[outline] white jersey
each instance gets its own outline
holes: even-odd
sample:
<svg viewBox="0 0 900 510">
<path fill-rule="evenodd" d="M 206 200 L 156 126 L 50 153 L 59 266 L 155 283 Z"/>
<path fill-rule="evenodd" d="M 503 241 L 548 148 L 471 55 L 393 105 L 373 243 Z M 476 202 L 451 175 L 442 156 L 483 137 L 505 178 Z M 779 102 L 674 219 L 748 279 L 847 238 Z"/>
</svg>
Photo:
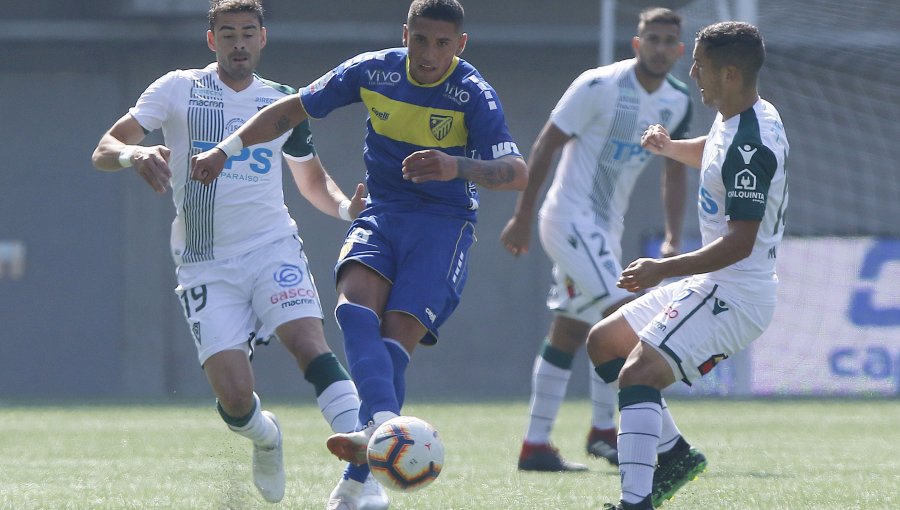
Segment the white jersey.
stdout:
<svg viewBox="0 0 900 510">
<path fill-rule="evenodd" d="M 553 181 L 541 208 L 540 215 L 558 221 L 565 221 L 590 213 L 594 222 L 603 227 L 616 238 L 620 238 L 631 193 L 637 179 L 653 155 L 640 145 L 641 134 L 652 124 L 660 124 L 666 127 L 673 139 L 683 138 L 687 132 L 691 113 L 690 99 L 685 85 L 669 75 L 655 92 L 649 94 L 639 83 L 635 73 L 636 59 L 628 59 L 607 66 L 591 69 L 583 73 L 571 84 L 550 115 L 550 120 L 563 132 L 573 137 L 564 147 Z"/>
<path fill-rule="evenodd" d="M 784 214 L 788 201 L 788 190 L 785 167 L 789 146 L 779 114 L 771 104 L 760 99 L 750 108 L 724 121 L 719 113 L 712 125 L 703 151 L 699 197 L 699 218 L 703 246 L 707 245 L 726 234 L 728 220 L 752 220 L 761 222 L 751 256 L 714 272 L 696 277 L 700 279 L 710 278 L 722 287 L 721 292 L 749 303 L 763 305 L 775 305 L 777 284 L 776 265 L 777 248 L 782 238 L 784 227 Z"/>
<path fill-rule="evenodd" d="M 219 80 L 215 62 L 202 69 L 178 70 L 167 73 L 149 86 L 129 112 L 147 132 L 161 128 L 166 144 L 171 151 L 169 165 L 172 171 L 173 198 L 177 213 L 172 225 L 171 242 L 172 255 L 178 265 L 224 259 L 240 255 L 280 238 L 297 234 L 297 227 L 284 203 L 282 187 L 282 149 L 299 161 L 315 156 L 307 122 L 271 141 L 246 148 L 226 162 L 223 172 L 212 184 L 206 186 L 190 179 L 190 157 L 212 148 L 238 128 L 258 111 L 294 91 L 289 88 L 254 76 L 253 84 L 238 93 Z"/>
</svg>

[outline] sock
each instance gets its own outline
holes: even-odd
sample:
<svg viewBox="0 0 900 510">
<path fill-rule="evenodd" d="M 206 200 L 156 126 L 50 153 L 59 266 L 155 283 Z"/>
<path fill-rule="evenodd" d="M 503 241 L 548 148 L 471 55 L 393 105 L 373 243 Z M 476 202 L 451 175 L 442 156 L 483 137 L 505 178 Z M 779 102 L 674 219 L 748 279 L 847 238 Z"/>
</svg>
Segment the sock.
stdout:
<svg viewBox="0 0 900 510">
<path fill-rule="evenodd" d="M 362 481 L 357 480 L 347 477 L 346 471 L 339 485 L 341 494 L 350 496 L 353 501 L 362 494 L 363 488 Z"/>
<path fill-rule="evenodd" d="M 593 370 L 591 370 L 590 377 L 590 390 L 592 405 L 592 427 L 597 429 L 606 430 L 616 428 L 615 415 L 615 411 L 617 407 L 617 394 L 618 386 L 617 382 L 607 383 Z"/>
<path fill-rule="evenodd" d="M 662 426 L 659 444 L 657 448 L 657 453 L 664 453 L 670 451 L 682 436 L 674 421 L 672 416 L 668 409 L 665 399 L 661 399 Z"/>
<path fill-rule="evenodd" d="M 641 385 L 633 385 L 619 390 L 620 408 L 620 421 L 618 441 L 619 468 L 621 477 L 622 489 L 621 500 L 627 503 L 639 503 L 649 496 L 652 490 L 653 476 L 656 463 L 656 450 L 659 440 L 662 424 L 660 391 L 653 387 Z"/>
<path fill-rule="evenodd" d="M 387 338 L 383 338 L 384 342 L 392 361 L 394 369 L 394 383 L 397 400 L 400 408 L 402 408 L 405 398 L 406 385 L 405 376 L 405 372 L 410 360 L 410 355 L 403 347 L 400 343 L 393 339 Z"/>
<path fill-rule="evenodd" d="M 278 431 L 274 423 L 264 415 L 261 414 L 261 404 L 258 395 L 254 392 L 254 402 L 253 407 L 249 414 L 243 417 L 233 417 L 227 414 L 217 402 L 217 408 L 220 415 L 230 429 L 238 434 L 248 438 L 255 444 L 266 448 L 276 446 L 278 439 Z"/>
<path fill-rule="evenodd" d="M 344 479 L 352 480 L 360 483 L 364 483 L 370 472 L 369 468 L 367 464 L 357 465 L 350 463 L 348 463 L 343 475 Z"/>
<path fill-rule="evenodd" d="M 596 366 L 591 377 L 591 396 L 593 405 L 592 426 L 597 429 L 603 430 L 616 429 L 614 416 L 617 400 L 619 374 L 625 362 L 625 358 L 615 358 Z"/>
<path fill-rule="evenodd" d="M 532 394 L 529 413 L 529 421 L 524 438 L 525 442 L 537 444 L 549 444 L 551 432 L 567 390 L 567 386 L 571 376 L 571 367 L 574 356 L 559 350 L 550 345 L 549 340 L 545 340 L 541 351 L 535 360 L 532 373 Z"/>
<path fill-rule="evenodd" d="M 316 393 L 318 405 L 324 417 L 334 432 L 350 432 L 354 430 L 357 422 L 359 407 L 359 397 L 355 386 L 346 371 L 333 353 L 326 353 L 317 357 L 308 365 L 305 375 L 306 380 L 313 384 Z"/>
<path fill-rule="evenodd" d="M 381 337 L 379 318 L 371 309 L 351 303 L 341 303 L 335 310 L 336 319 L 344 335 L 345 352 L 351 373 L 362 401 L 366 403 L 368 409 L 374 416 L 381 411 L 387 411 L 399 415 L 400 409 L 393 380 L 393 367 L 390 355 Z"/>
</svg>

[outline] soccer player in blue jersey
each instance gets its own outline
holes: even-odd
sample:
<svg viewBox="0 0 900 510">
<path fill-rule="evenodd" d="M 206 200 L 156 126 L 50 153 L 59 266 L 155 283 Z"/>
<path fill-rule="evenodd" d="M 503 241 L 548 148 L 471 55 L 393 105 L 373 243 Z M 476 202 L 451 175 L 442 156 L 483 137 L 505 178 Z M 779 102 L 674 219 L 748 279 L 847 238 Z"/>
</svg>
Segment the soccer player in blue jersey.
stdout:
<svg viewBox="0 0 900 510">
<path fill-rule="evenodd" d="M 464 11 L 458 0 L 413 0 L 402 35 L 403 47 L 361 54 L 341 64 L 310 85 L 263 110 L 215 148 L 196 157 L 191 174 L 198 181 L 209 184 L 219 175 L 227 158 L 247 147 L 276 137 L 309 117 L 320 118 L 339 107 L 362 101 L 368 111 L 364 156 L 369 194 L 367 206 L 352 223 L 336 264 L 338 300 L 335 315 L 344 335 L 347 360 L 361 397 L 360 422 L 371 425 L 353 434 L 337 434 L 328 439 L 328 448 L 338 457 L 351 463 L 329 500 L 327 509 L 376 508 L 360 498 L 367 473 L 365 446 L 375 426 L 400 414 L 405 394 L 405 370 L 416 344 L 436 344 L 439 328 L 457 306 L 467 277 L 468 251 L 474 240 L 474 224 L 479 204 L 476 184 L 499 190 L 523 190 L 527 183 L 526 166 L 509 132 L 497 94 L 473 66 L 459 57 L 468 41 L 463 29 Z"/>
<path fill-rule="evenodd" d="M 669 277 L 688 276 L 683 280 L 661 286 L 628 303 L 593 327 L 588 337 L 588 352 L 599 373 L 612 371 L 618 374 L 620 417 L 618 448 L 622 495 L 618 504 L 606 504 L 605 510 L 653 510 L 672 497 L 677 490 L 706 468 L 707 459 L 683 438 L 661 396 L 661 391 L 679 379 L 689 384 L 758 338 L 773 319 L 777 291 L 776 256 L 784 230 L 784 214 L 789 199 L 785 163 L 790 149 L 781 119 L 773 105 L 758 96 L 757 78 L 766 54 L 758 28 L 743 22 L 721 22 L 702 29 L 697 35 L 690 75 L 698 84 L 703 103 L 714 107 L 718 112 L 707 136 L 686 140 L 673 140 L 664 126 L 652 124 L 642 136 L 642 145 L 650 151 L 700 169 L 698 211 L 702 241 L 701 249 L 669 258 L 633 260 L 623 272 L 617 285 L 632 292 L 653 288 Z"/>
</svg>

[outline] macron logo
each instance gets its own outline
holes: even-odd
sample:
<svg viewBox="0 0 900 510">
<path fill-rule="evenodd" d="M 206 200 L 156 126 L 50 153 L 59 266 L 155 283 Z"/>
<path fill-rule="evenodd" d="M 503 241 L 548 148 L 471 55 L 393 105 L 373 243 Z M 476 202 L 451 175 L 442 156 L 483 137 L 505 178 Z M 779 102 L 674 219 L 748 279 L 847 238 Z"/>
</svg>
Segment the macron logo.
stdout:
<svg viewBox="0 0 900 510">
<path fill-rule="evenodd" d="M 746 166 L 749 165 L 750 162 L 757 149 L 752 147 L 748 144 L 747 145 L 739 146 L 738 149 Z"/>
<path fill-rule="evenodd" d="M 511 142 L 503 142 L 498 144 L 493 145 L 492 148 L 493 159 L 497 159 L 503 156 L 515 153 L 518 153 L 518 149 L 515 143 Z"/>
</svg>

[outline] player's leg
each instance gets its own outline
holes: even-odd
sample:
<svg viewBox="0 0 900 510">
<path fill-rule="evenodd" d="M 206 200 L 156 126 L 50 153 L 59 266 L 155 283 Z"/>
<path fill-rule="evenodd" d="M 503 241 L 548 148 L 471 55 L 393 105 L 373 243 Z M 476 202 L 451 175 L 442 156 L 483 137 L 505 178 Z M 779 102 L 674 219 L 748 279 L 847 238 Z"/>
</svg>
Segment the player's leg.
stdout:
<svg viewBox="0 0 900 510">
<path fill-rule="evenodd" d="M 249 361 L 250 343 L 254 340 L 256 317 L 247 298 L 247 290 L 252 277 L 238 260 L 231 260 L 198 266 L 181 266 L 178 273 L 179 284 L 175 291 L 184 307 L 185 317 L 194 338 L 198 353 L 198 359 L 216 396 L 219 414 L 231 430 L 253 441 L 253 466 L 254 482 L 265 499 L 271 502 L 281 501 L 284 491 L 284 474 L 281 450 L 281 433 L 274 415 L 262 409 L 258 396 L 254 393 L 254 380 Z"/>
<path fill-rule="evenodd" d="M 305 378 L 314 388 L 317 402 L 324 417 L 335 432 L 350 432 L 356 427 L 359 399 L 356 388 L 349 375 L 326 343 L 322 319 L 323 315 L 314 279 L 310 272 L 300 239 L 292 236 L 272 243 L 249 254 L 245 263 L 253 263 L 258 269 L 253 280 L 253 308 L 262 323 L 259 336 L 266 338 L 273 332 L 294 357 Z"/>
<path fill-rule="evenodd" d="M 548 307 L 559 315 L 585 323 L 587 329 L 615 311 L 623 304 L 633 299 L 634 295 L 616 286 L 617 279 L 622 269 L 619 261 L 620 237 L 616 232 L 610 232 L 590 221 L 559 222 L 542 217 L 539 223 L 540 238 L 545 251 L 554 262 L 553 274 L 554 282 L 547 300 Z M 615 465 L 617 461 L 616 442 L 615 411 L 617 407 L 617 389 L 611 387 L 590 369 L 590 389 L 592 405 L 591 428 L 587 435 L 586 450 L 589 455 L 605 459 Z M 587 330 L 584 332 L 580 345 L 585 342 Z"/>
<path fill-rule="evenodd" d="M 341 505 L 352 506 L 373 510 L 385 509 L 389 507 L 389 500 L 385 490 L 371 475 L 367 464 L 360 464 L 348 463 L 342 478 L 329 497 L 329 504 L 326 508 L 342 508 Z M 391 358 L 394 370 L 394 384 L 399 406 L 402 407 L 405 396 L 405 371 L 410 359 L 410 355 L 399 341 L 388 338 L 382 338 Z M 364 402 L 360 410 L 360 415 L 372 416 Z M 392 322 L 393 313 L 387 313 L 385 323 Z M 416 334 L 421 338 L 423 330 Z"/>
<path fill-rule="evenodd" d="M 565 397 L 567 386 L 571 376 L 573 359 L 578 350 L 584 345 L 590 325 L 585 322 L 556 313 L 552 321 L 549 334 L 533 364 L 532 375 L 532 390 L 529 408 L 529 419 L 518 462 L 518 469 L 529 471 L 585 471 L 587 466 L 565 460 L 551 443 L 550 436 L 561 405 Z"/>
<path fill-rule="evenodd" d="M 324 331 L 321 319 L 314 317 L 307 317 L 290 321 L 279 326 L 276 330 L 278 338 L 295 357 L 305 379 L 313 386 L 320 411 L 334 432 L 352 432 L 357 424 L 359 409 L 359 398 L 356 387 L 348 373 L 328 346 L 324 337 Z"/>
<path fill-rule="evenodd" d="M 623 482 L 622 497 L 623 505 L 641 504 L 635 508 L 650 508 L 650 486 L 656 460 L 655 455 L 659 432 L 654 427 L 653 423 L 644 423 L 643 417 L 634 415 L 638 411 L 643 412 L 648 406 L 643 404 L 649 393 L 641 388 L 637 390 L 623 388 L 619 393 L 620 419 L 618 441 L 618 453 L 619 469 Z M 639 338 L 635 329 L 623 316 L 621 311 L 616 311 L 593 327 L 588 338 L 587 350 L 599 376 L 612 385 L 616 383 L 625 364 L 624 360 L 639 353 Z M 635 482 L 646 481 L 648 486 L 644 495 L 631 493 Z M 641 448 L 648 447 L 639 441 L 651 444 L 652 458 L 647 461 L 645 453 Z M 649 401 L 654 396 L 650 390 Z M 648 412 L 653 413 L 651 404 Z"/>
<path fill-rule="evenodd" d="M 265 499 L 270 502 L 279 502 L 283 498 L 285 487 L 285 474 L 283 464 L 282 436 L 277 419 L 271 412 L 262 409 L 259 398 L 253 390 L 254 380 L 246 351 L 233 349 L 219 352 L 207 359 L 203 367 L 208 380 L 217 397 L 217 408 L 222 418 L 231 430 L 251 440 L 254 446 L 252 459 L 254 484 Z"/>
</svg>

